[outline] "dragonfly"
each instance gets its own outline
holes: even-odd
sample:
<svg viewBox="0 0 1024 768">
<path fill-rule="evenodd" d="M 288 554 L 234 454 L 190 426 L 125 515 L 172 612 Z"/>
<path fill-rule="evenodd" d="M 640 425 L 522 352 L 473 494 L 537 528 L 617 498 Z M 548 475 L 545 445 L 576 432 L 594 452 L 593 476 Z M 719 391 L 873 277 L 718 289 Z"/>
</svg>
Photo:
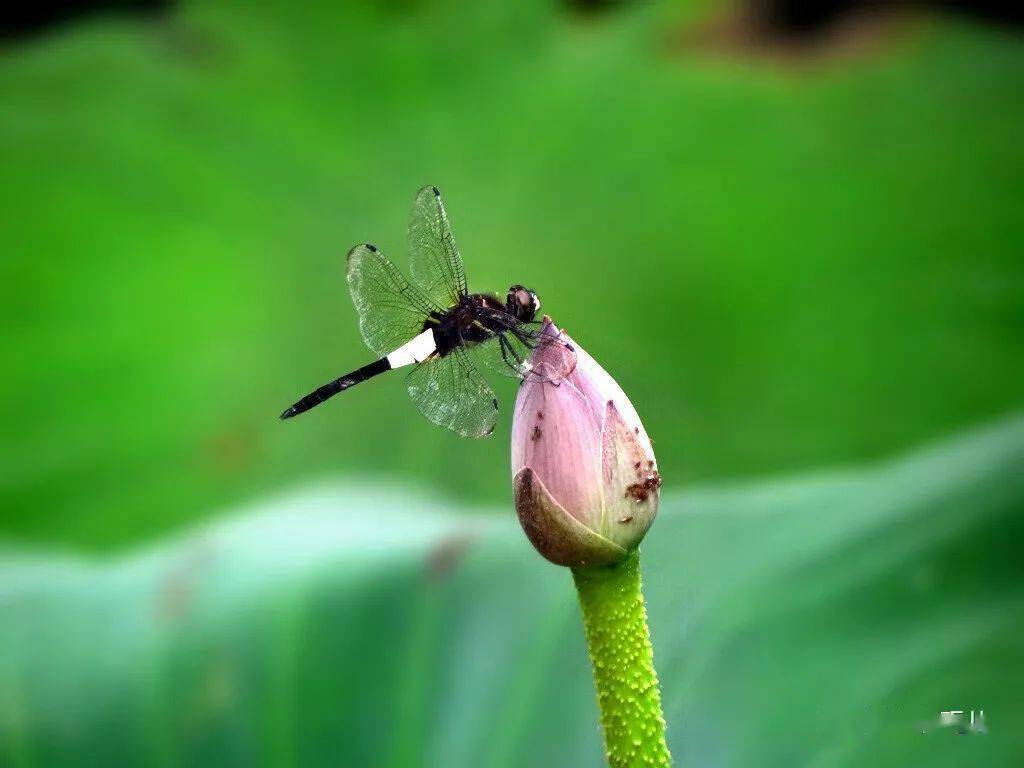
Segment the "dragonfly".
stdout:
<svg viewBox="0 0 1024 768">
<path fill-rule="evenodd" d="M 290 419 L 317 406 L 345 390 L 390 370 L 412 366 L 406 378 L 406 389 L 417 409 L 431 422 L 464 437 L 482 437 L 494 433 L 499 403 L 481 370 L 524 379 L 531 377 L 554 382 L 571 374 L 576 364 L 575 350 L 547 325 L 547 331 L 537 317 L 542 304 L 536 292 L 520 284 L 512 284 L 503 302 L 496 293 L 469 293 L 462 259 L 438 188 L 426 185 L 415 198 L 407 230 L 409 264 L 413 282 L 409 282 L 380 249 L 369 243 L 357 245 L 347 254 L 347 281 L 364 342 L 378 359 L 315 389 L 282 412 L 280 419 Z M 542 345 L 544 354 L 535 358 L 545 362 L 531 366 L 531 354 Z"/>
</svg>

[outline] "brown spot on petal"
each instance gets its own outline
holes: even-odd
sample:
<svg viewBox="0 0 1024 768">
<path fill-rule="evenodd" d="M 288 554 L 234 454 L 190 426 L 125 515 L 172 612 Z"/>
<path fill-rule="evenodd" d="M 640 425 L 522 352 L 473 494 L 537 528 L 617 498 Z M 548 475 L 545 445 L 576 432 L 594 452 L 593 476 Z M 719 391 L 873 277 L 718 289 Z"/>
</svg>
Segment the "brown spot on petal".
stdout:
<svg viewBox="0 0 1024 768">
<path fill-rule="evenodd" d="M 536 441 L 540 439 L 543 434 L 544 433 L 539 425 L 535 425 L 532 431 L 531 436 L 531 440 Z"/>
<path fill-rule="evenodd" d="M 618 522 L 624 524 L 631 522 L 634 518 L 633 519 L 633 515 L 626 515 L 621 518 L 620 518 Z"/>
<path fill-rule="evenodd" d="M 633 498 L 638 502 L 642 502 L 647 500 L 649 496 L 648 492 L 643 487 L 643 483 L 633 483 L 626 487 L 624 496 Z"/>
<path fill-rule="evenodd" d="M 634 483 L 627 486 L 625 493 L 625 497 L 631 497 L 639 503 L 648 500 L 652 492 L 656 491 L 660 488 L 662 481 L 659 473 L 656 471 L 650 473 L 640 482 Z"/>
<path fill-rule="evenodd" d="M 537 417 L 540 421 L 544 419 L 544 412 L 539 410 L 537 412 Z"/>
</svg>

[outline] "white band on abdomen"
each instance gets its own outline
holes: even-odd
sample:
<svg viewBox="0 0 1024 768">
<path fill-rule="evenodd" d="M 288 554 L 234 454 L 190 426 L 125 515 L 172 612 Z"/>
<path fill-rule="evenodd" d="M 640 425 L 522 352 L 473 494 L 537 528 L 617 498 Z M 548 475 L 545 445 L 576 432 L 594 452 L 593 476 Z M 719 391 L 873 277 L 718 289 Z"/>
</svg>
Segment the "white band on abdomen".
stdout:
<svg viewBox="0 0 1024 768">
<path fill-rule="evenodd" d="M 434 352 L 436 348 L 432 329 L 427 329 L 401 347 L 387 355 L 387 361 L 392 369 L 421 362 Z"/>
</svg>

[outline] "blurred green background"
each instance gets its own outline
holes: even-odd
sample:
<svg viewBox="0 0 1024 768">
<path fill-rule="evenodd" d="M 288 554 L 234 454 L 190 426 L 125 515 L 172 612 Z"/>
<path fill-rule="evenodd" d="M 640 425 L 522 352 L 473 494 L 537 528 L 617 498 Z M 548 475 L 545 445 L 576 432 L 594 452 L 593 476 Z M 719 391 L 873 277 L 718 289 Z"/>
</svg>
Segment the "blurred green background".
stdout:
<svg viewBox="0 0 1024 768">
<path fill-rule="evenodd" d="M 486 521 L 511 515 L 508 442 L 513 386 L 499 381 L 502 413 L 494 439 L 464 442 L 426 423 L 407 400 L 400 373 L 373 381 L 290 423 L 276 414 L 311 388 L 368 361 L 344 282 L 344 254 L 353 243 L 372 240 L 404 270 L 406 218 L 415 190 L 429 182 L 442 189 L 473 290 L 502 290 L 515 281 L 537 289 L 545 309 L 624 386 L 655 442 L 668 508 L 685 514 L 684 487 L 729 487 L 741 479 L 876 462 L 1011 413 L 1024 405 L 1024 42 L 1018 30 L 967 14 L 899 11 L 798 37 L 763 27 L 732 6 L 709 2 L 612 3 L 588 9 L 557 2 L 481 3 L 409 0 L 359 5 L 189 2 L 158 12 L 93 14 L 4 41 L 0 56 L 0 237 L 4 365 L 0 385 L 0 537 L 12 553 L 69 550 L 90 555 L 141 552 L 183 527 L 320 482 L 382 489 L 381 515 L 423 494 L 460 517 Z M 960 500 L 952 508 L 982 533 L 964 550 L 922 532 L 909 551 L 937 548 L 984 590 L 986 568 L 997 563 L 1006 606 L 1020 597 L 1020 573 L 1008 564 L 1022 532 L 1000 528 L 1022 511 L 1020 494 L 1004 490 L 1024 461 L 1016 443 L 990 469 L 980 496 L 1000 517 Z M 772 596 L 750 588 L 722 616 L 738 632 L 759 618 L 748 607 Z M 854 500 L 819 511 L 844 532 L 871 503 Z M 665 653 L 685 657 L 685 632 L 652 608 L 653 627 L 668 626 Z M 755 764 L 759 740 L 784 737 L 758 731 L 744 750 L 708 764 Z M 878 595 L 834 584 L 839 605 L 862 606 Z M 776 676 L 799 647 L 779 640 Z M 401 689 L 411 702 L 430 688 L 414 677 Z M 390 627 L 367 621 L 362 637 L 369 645 Z M 765 485 L 766 506 L 783 514 L 787 502 Z M 923 488 L 942 473 L 933 467 L 909 485 Z M 928 604 L 944 616 L 944 592 L 936 587 Z M 545 573 L 571 602 L 565 574 Z M 40 625 L 11 613 L 7 630 Z M 111 596 L 110 615 L 135 616 Z M 659 545 L 687 556 L 683 539 Z M 337 512 L 373 515 L 372 503 Z M 387 586 L 367 571 L 356 581 Z M 816 764 L 844 764 L 838 751 Z M 979 671 L 990 691 L 997 673 Z"/>
<path fill-rule="evenodd" d="M 883 456 L 1024 403 L 1024 224 L 1020 178 L 1024 156 L 1024 61 L 1020 37 L 963 19 L 918 19 L 865 55 L 790 64 L 685 46 L 685 32 L 716 11 L 683 3 L 621 8 L 581 18 L 549 3 L 472 4 L 439 2 L 367 7 L 192 4 L 151 20 L 92 19 L 7 47 L 0 72 L 4 276 L 3 533 L 102 549 L 165 531 L 217 508 L 320 473 L 405 478 L 477 501 L 507 502 L 509 386 L 495 439 L 462 443 L 418 418 L 398 374 L 351 393 L 301 420 L 280 425 L 276 414 L 307 390 L 368 360 L 343 278 L 344 254 L 353 243 L 371 239 L 404 267 L 404 228 L 413 195 L 426 182 L 443 189 L 473 289 L 503 290 L 514 281 L 537 288 L 546 309 L 618 379 L 648 422 L 669 489 L 695 481 L 796 470 Z"/>
</svg>

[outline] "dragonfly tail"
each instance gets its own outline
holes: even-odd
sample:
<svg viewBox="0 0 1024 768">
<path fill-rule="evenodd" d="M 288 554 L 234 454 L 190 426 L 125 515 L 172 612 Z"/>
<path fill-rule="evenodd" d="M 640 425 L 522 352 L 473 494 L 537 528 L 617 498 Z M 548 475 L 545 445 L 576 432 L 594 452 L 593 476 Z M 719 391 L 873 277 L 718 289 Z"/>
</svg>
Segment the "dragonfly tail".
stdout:
<svg viewBox="0 0 1024 768">
<path fill-rule="evenodd" d="M 378 374 L 383 373 L 391 369 L 387 358 L 382 358 L 319 387 L 302 398 L 283 412 L 280 416 L 281 420 L 289 419 L 313 408 L 339 393 Z"/>
</svg>

